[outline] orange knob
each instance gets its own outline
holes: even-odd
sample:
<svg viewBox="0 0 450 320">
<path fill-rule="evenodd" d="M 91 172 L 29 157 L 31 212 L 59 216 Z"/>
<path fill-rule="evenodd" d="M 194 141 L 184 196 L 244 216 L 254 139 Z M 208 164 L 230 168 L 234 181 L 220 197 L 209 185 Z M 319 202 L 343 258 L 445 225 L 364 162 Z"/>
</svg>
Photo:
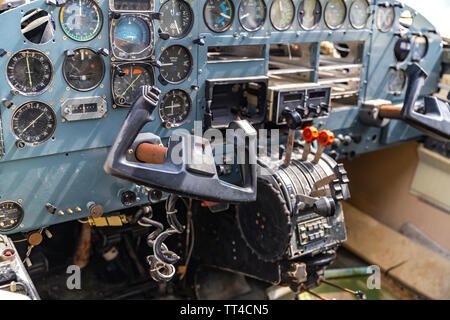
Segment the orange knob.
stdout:
<svg viewBox="0 0 450 320">
<path fill-rule="evenodd" d="M 335 137 L 333 132 L 329 130 L 324 130 L 320 132 L 318 140 L 319 140 L 320 145 L 325 146 L 331 145 L 334 141 Z"/>
<path fill-rule="evenodd" d="M 303 129 L 302 138 L 307 142 L 311 142 L 315 140 L 319 137 L 319 134 L 318 129 L 312 126 L 308 126 Z"/>
</svg>

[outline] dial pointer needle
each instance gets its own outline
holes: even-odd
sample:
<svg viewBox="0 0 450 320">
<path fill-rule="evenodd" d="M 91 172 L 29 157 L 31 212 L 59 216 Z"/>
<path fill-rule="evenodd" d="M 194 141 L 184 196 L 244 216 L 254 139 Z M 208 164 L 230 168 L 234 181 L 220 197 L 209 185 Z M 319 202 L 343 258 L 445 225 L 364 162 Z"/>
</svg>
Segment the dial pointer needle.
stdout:
<svg viewBox="0 0 450 320">
<path fill-rule="evenodd" d="M 43 113 L 40 115 L 27 126 L 22 132 L 23 133 L 29 128 L 45 114 Z"/>
<path fill-rule="evenodd" d="M 135 82 L 139 79 L 141 75 L 139 75 L 128 87 L 122 94 L 121 96 L 124 96 L 125 94 L 128 90 L 128 89 L 132 87 Z"/>
<path fill-rule="evenodd" d="M 28 55 L 27 53 L 26 58 L 27 68 L 28 72 L 29 80 L 30 87 L 32 87 L 32 83 L 31 74 Z"/>
</svg>

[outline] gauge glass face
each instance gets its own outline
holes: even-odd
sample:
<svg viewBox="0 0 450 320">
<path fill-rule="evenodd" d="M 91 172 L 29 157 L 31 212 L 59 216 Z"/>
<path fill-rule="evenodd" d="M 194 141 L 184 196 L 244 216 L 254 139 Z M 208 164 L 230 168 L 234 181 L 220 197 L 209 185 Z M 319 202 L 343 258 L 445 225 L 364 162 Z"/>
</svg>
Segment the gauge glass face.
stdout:
<svg viewBox="0 0 450 320">
<path fill-rule="evenodd" d="M 189 96 L 185 91 L 178 89 L 174 89 L 165 94 L 160 104 L 159 111 L 160 118 L 163 122 L 172 126 L 178 126 L 182 124 L 188 117 L 191 111 L 192 105 L 191 100 Z"/>
<path fill-rule="evenodd" d="M 22 207 L 18 203 L 11 201 L 0 202 L 0 232 L 4 232 L 12 230 L 19 226 L 23 219 L 24 215 L 24 211 Z"/>
<path fill-rule="evenodd" d="M 413 47 L 412 60 L 415 61 L 419 61 L 423 59 L 427 53 L 428 49 L 428 39 L 424 36 L 419 36 L 415 38 Z"/>
<path fill-rule="evenodd" d="M 346 14 L 346 6 L 343 0 L 330 0 L 326 5 L 324 15 L 325 22 L 330 29 L 335 29 L 340 28 L 343 24 L 345 20 Z"/>
<path fill-rule="evenodd" d="M 175 45 L 169 47 L 161 54 L 160 59 L 162 65 L 160 69 L 160 73 L 164 80 L 170 83 L 175 84 L 180 83 L 187 79 L 192 70 L 192 66 L 193 62 L 192 57 L 188 49 L 182 46 Z"/>
<path fill-rule="evenodd" d="M 391 69 L 389 79 L 389 92 L 390 94 L 399 95 L 403 92 L 403 89 L 405 85 L 406 79 L 406 74 L 402 69 L 396 70 L 395 69 Z"/>
<path fill-rule="evenodd" d="M 72 39 L 78 41 L 87 41 L 91 40 L 97 36 L 101 29 L 103 24 L 103 16 L 101 10 L 94 0 L 68 0 L 61 9 L 60 14 L 60 20 L 61 26 L 66 35 Z"/>
<path fill-rule="evenodd" d="M 18 108 L 13 115 L 11 122 L 13 134 L 19 139 L 29 145 L 38 145 L 50 139 L 54 133 L 57 125 L 56 114 L 50 106 L 41 102 L 34 101 L 26 103 Z"/>
<path fill-rule="evenodd" d="M 204 19 L 206 24 L 208 28 L 214 32 L 223 32 L 230 28 L 232 24 L 234 17 L 235 10 L 233 2 L 230 0 L 207 0 L 204 7 Z"/>
<path fill-rule="evenodd" d="M 150 11 L 151 9 L 151 1 L 153 0 L 112 0 L 113 4 L 112 3 L 112 8 L 114 8 L 114 10 L 121 11 Z"/>
<path fill-rule="evenodd" d="M 67 56 L 64 61 L 63 66 L 63 74 L 66 81 L 73 89 L 80 91 L 88 91 L 97 87 L 103 79 L 105 71 L 105 67 L 103 59 L 99 54 L 92 50 L 87 48 L 79 48 L 74 51 L 72 56 Z"/>
<path fill-rule="evenodd" d="M 124 106 L 130 106 L 133 102 L 140 92 L 140 88 L 145 85 L 154 85 L 154 74 L 153 67 L 146 64 L 128 63 L 117 66 L 121 70 L 118 72 L 116 68 L 113 74 L 113 90 L 114 100 L 117 105 Z"/>
<path fill-rule="evenodd" d="M 162 31 L 168 34 L 173 38 L 178 39 L 185 37 L 190 31 L 192 27 L 194 19 L 193 11 L 188 3 L 182 0 L 169 0 L 163 4 L 160 10 L 161 18 L 159 23 Z"/>
<path fill-rule="evenodd" d="M 27 49 L 18 52 L 13 55 L 9 61 L 6 69 L 7 79 L 11 87 L 24 95 L 30 96 L 37 95 L 45 91 L 50 85 L 52 81 L 54 72 L 53 65 L 49 58 L 44 54 L 36 50 Z"/>
<path fill-rule="evenodd" d="M 48 42 L 53 39 L 55 32 L 55 23 L 51 14 L 44 10 L 40 9 L 32 9 L 26 12 L 20 22 L 21 29 L 22 33 L 26 39 L 33 43 L 38 44 L 44 44 Z"/>
<path fill-rule="evenodd" d="M 239 20 L 242 26 L 245 30 L 250 32 L 254 32 L 262 28 L 264 24 L 266 17 L 267 10 L 265 2 L 262 0 L 242 0 L 238 12 Z"/>
<path fill-rule="evenodd" d="M 298 15 L 299 19 L 299 23 L 303 29 L 310 30 L 314 29 L 319 23 L 321 18 L 322 12 L 322 8 L 319 0 L 302 0 L 299 6 L 299 11 Z"/>
<path fill-rule="evenodd" d="M 408 56 L 410 52 L 411 48 L 411 44 L 409 39 L 407 38 L 400 38 L 396 43 L 394 49 L 394 53 L 396 58 L 398 62 L 403 62 Z"/>
<path fill-rule="evenodd" d="M 368 0 L 355 0 L 351 6 L 349 16 L 350 14 L 350 21 L 352 25 L 355 29 L 360 29 L 365 27 L 368 19 L 369 17 L 369 5 L 367 1 Z"/>
<path fill-rule="evenodd" d="M 395 11 L 394 7 L 391 6 L 387 7 L 383 7 L 379 6 L 377 9 L 377 13 L 376 20 L 377 28 L 382 32 L 386 32 L 390 30 L 391 30 L 395 20 Z"/>
<path fill-rule="evenodd" d="M 286 30 L 292 25 L 295 15 L 295 8 L 294 3 L 290 0 L 275 0 L 272 4 L 270 11 L 270 19 L 274 28 L 280 31 Z"/>
<path fill-rule="evenodd" d="M 112 38 L 113 52 L 116 57 L 130 60 L 144 58 L 150 56 L 152 51 L 153 34 L 149 25 L 150 21 L 147 21 L 140 17 L 127 15 L 129 16 L 124 16 L 113 22 Z"/>
</svg>

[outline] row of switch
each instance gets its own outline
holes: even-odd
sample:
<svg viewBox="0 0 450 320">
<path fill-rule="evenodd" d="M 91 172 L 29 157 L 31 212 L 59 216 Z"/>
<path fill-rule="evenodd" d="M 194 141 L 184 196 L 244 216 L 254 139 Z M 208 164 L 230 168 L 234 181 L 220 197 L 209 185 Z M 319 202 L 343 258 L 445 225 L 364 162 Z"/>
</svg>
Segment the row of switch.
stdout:
<svg viewBox="0 0 450 320">
<path fill-rule="evenodd" d="M 328 230 L 332 227 L 328 225 L 327 221 L 324 217 L 323 219 L 318 219 L 311 221 L 305 222 L 298 224 L 298 228 L 300 239 L 300 245 L 304 245 L 310 242 L 323 238 L 328 234 Z"/>
<path fill-rule="evenodd" d="M 295 111 L 297 111 L 303 119 L 308 119 L 320 116 L 324 116 L 328 114 L 330 110 L 330 106 L 328 104 L 324 103 L 320 103 L 320 105 L 317 105 L 311 104 L 308 106 L 298 106 Z"/>
</svg>

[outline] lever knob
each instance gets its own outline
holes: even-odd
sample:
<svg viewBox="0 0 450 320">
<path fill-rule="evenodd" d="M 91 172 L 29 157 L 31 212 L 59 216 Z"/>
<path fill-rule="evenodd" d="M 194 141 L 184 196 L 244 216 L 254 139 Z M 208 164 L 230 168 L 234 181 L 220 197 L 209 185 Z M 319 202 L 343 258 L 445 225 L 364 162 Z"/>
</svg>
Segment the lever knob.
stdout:
<svg viewBox="0 0 450 320">
<path fill-rule="evenodd" d="M 303 129 L 302 136 L 304 140 L 307 143 L 305 143 L 302 156 L 302 161 L 306 161 L 310 152 L 312 142 L 318 138 L 319 134 L 318 129 L 312 126 L 308 126 Z"/>
<path fill-rule="evenodd" d="M 319 133 L 319 135 L 318 140 L 320 144 L 321 145 L 325 147 L 326 146 L 333 144 L 335 137 L 333 132 L 329 130 L 324 130 Z"/>
<path fill-rule="evenodd" d="M 158 29 L 158 34 L 160 39 L 165 40 L 166 40 L 170 39 L 170 35 L 169 34 L 164 32 L 160 29 Z"/>
<path fill-rule="evenodd" d="M 325 148 L 333 143 L 335 139 L 334 133 L 332 131 L 328 130 L 322 130 L 319 134 L 318 140 L 319 144 L 319 146 L 314 158 L 312 162 L 316 164 L 318 163 L 320 159 Z"/>
<path fill-rule="evenodd" d="M 318 129 L 313 126 L 308 126 L 303 129 L 302 138 L 307 142 L 311 142 L 315 140 L 319 137 L 319 134 Z"/>
<path fill-rule="evenodd" d="M 282 114 L 286 119 L 287 124 L 289 128 L 290 129 L 294 130 L 301 126 L 302 122 L 302 118 L 298 112 L 293 110 L 285 109 L 282 113 Z"/>
</svg>

